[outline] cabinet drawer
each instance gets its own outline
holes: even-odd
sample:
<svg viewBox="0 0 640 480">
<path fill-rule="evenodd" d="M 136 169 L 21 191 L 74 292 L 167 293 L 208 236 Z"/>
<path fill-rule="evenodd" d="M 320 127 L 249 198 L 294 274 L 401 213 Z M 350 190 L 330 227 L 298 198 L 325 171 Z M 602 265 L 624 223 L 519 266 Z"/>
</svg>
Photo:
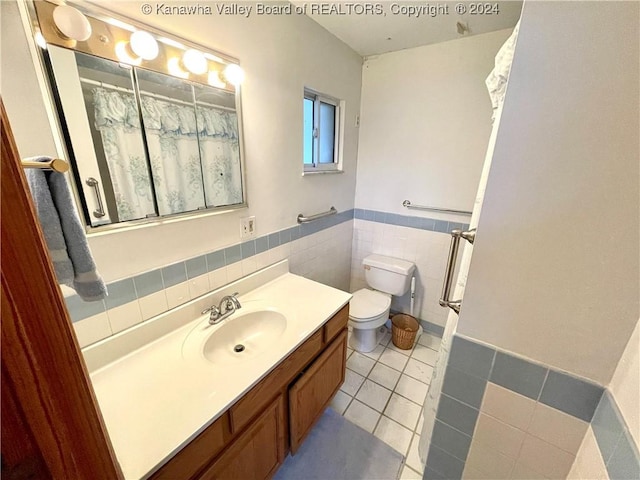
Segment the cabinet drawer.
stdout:
<svg viewBox="0 0 640 480">
<path fill-rule="evenodd" d="M 283 361 L 265 378 L 253 388 L 239 401 L 230 409 L 231 428 L 233 433 L 239 432 L 247 423 L 271 401 L 276 394 L 282 391 L 295 377 L 322 349 L 322 330 L 319 330 Z"/>
<path fill-rule="evenodd" d="M 323 340 L 325 344 L 329 342 L 340 332 L 347 327 L 349 315 L 349 308 L 348 303 L 330 319 L 325 325 L 323 329 L 324 331 L 324 338 Z"/>
<path fill-rule="evenodd" d="M 295 453 L 305 437 L 324 410 L 344 381 L 345 376 L 347 332 L 343 329 L 336 339 L 317 359 L 310 367 L 295 383 L 289 390 L 289 412 L 290 438 L 291 452 Z"/>
<path fill-rule="evenodd" d="M 182 450 L 172 459 L 157 472 L 152 477 L 153 480 L 174 480 L 178 478 L 183 479 L 193 478 L 195 474 L 209 463 L 224 447 L 230 436 L 228 414 L 225 413 L 211 425 L 186 447 Z"/>
<path fill-rule="evenodd" d="M 199 480 L 263 480 L 269 478 L 273 475 L 284 459 L 284 429 L 285 421 L 284 398 L 281 394 L 252 424 L 244 433 L 239 436 L 199 478 Z"/>
</svg>

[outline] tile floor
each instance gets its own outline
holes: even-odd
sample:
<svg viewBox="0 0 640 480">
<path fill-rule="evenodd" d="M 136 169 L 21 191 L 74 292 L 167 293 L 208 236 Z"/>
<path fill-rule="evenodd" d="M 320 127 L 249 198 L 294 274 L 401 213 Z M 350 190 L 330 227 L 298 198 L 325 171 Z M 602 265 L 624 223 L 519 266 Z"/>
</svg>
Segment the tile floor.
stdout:
<svg viewBox="0 0 640 480">
<path fill-rule="evenodd" d="M 362 428 L 372 433 L 406 457 L 406 463 L 401 473 L 401 480 L 422 479 L 422 466 L 418 457 L 417 448 L 423 421 L 422 416 L 422 408 L 437 356 L 440 345 L 440 338 L 424 333 L 417 340 L 412 350 L 400 350 L 391 343 L 391 333 L 387 331 L 376 348 L 371 352 L 363 354 L 348 348 L 346 377 L 343 385 L 332 401 L 331 406 L 339 413 Z"/>
</svg>

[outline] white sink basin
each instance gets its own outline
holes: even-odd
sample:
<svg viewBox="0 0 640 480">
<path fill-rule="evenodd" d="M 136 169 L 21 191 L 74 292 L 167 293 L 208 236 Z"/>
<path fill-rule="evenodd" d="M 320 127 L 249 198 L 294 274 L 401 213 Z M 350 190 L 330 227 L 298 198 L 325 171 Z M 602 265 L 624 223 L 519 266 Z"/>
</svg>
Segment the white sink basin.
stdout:
<svg viewBox="0 0 640 480">
<path fill-rule="evenodd" d="M 217 328 L 208 325 L 195 329 L 187 338 L 183 346 L 183 357 L 202 356 L 211 363 L 222 364 L 241 362 L 255 357 L 267 349 L 274 346 L 287 328 L 287 319 L 283 314 L 273 309 L 263 309 L 244 312 L 240 310 L 226 320 Z"/>
</svg>

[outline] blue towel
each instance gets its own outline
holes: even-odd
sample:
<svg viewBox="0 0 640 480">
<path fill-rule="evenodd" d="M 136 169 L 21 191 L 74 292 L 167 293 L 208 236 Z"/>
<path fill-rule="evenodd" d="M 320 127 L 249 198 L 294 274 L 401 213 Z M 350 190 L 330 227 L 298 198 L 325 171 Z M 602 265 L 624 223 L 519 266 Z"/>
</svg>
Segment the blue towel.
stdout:
<svg viewBox="0 0 640 480">
<path fill-rule="evenodd" d="M 97 301 L 103 299 L 107 294 L 106 286 L 98 273 L 87 242 L 85 232 L 76 213 L 76 208 L 64 174 L 57 172 L 38 169 L 26 169 L 26 175 L 45 238 L 59 283 L 72 287 L 84 301 Z M 51 157 L 35 157 L 27 160 L 34 161 L 50 161 Z"/>
</svg>

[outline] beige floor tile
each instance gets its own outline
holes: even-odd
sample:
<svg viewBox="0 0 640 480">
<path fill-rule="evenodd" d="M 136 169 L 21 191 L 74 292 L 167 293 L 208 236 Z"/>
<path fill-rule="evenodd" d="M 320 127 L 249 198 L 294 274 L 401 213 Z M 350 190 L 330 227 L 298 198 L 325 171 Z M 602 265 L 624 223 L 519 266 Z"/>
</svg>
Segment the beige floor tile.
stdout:
<svg viewBox="0 0 640 480">
<path fill-rule="evenodd" d="M 380 420 L 374 432 L 374 435 L 382 440 L 404 456 L 409 448 L 412 436 L 412 432 L 399 424 L 383 416 Z"/>
<path fill-rule="evenodd" d="M 419 405 L 423 405 L 428 389 L 428 385 L 418 381 L 406 375 L 402 375 L 396 387 L 395 392 L 401 395 Z"/>
<path fill-rule="evenodd" d="M 392 390 L 394 389 L 401 374 L 400 372 L 379 362 L 374 366 L 368 377 L 368 378 L 381 385 L 387 388 Z"/>
<path fill-rule="evenodd" d="M 330 406 L 338 413 L 342 415 L 345 411 L 352 399 L 353 398 L 342 391 L 338 391 L 335 395 L 331 401 Z"/>
<path fill-rule="evenodd" d="M 383 411 L 391 395 L 391 390 L 385 388 L 372 381 L 367 379 L 362 385 L 355 398 L 365 404 L 380 412 Z"/>
<path fill-rule="evenodd" d="M 393 393 L 383 413 L 390 418 L 413 431 L 416 427 L 421 410 L 421 406 L 395 393 Z"/>
<path fill-rule="evenodd" d="M 403 370 L 408 360 L 408 357 L 392 350 L 387 348 L 382 354 L 379 361 L 384 364 L 399 371 Z"/>
<path fill-rule="evenodd" d="M 372 433 L 377 424 L 381 414 L 369 407 L 354 399 L 345 412 L 344 417 L 365 430 Z"/>
<path fill-rule="evenodd" d="M 433 369 L 434 367 L 419 361 L 414 358 L 410 358 L 407 364 L 403 373 L 412 377 L 424 383 L 430 384 L 433 373 Z"/>
<path fill-rule="evenodd" d="M 440 349 L 442 339 L 432 334 L 423 333 L 417 340 L 418 344 L 422 345 L 437 351 Z"/>
<path fill-rule="evenodd" d="M 422 474 L 421 474 L 417 472 L 405 465 L 402 470 L 401 472 L 400 479 L 398 480 L 422 480 Z"/>
<path fill-rule="evenodd" d="M 357 373 L 366 377 L 374 366 L 375 362 L 373 359 L 367 357 L 360 353 L 356 351 L 351 355 L 347 361 L 347 368 Z"/>
<path fill-rule="evenodd" d="M 436 362 L 438 355 L 437 351 L 429 348 L 419 344 L 415 346 L 415 347 L 411 355 L 414 358 L 420 361 L 429 365 L 434 366 Z"/>
<path fill-rule="evenodd" d="M 385 348 L 383 345 L 378 344 L 375 349 L 370 352 L 362 352 L 362 356 L 363 355 L 374 360 L 378 360 L 380 356 L 383 352 Z"/>
<path fill-rule="evenodd" d="M 419 457 L 418 452 L 418 444 L 420 440 L 420 435 L 414 435 L 411 442 L 406 458 L 406 464 L 413 469 L 418 472 L 422 473 L 424 469 Z"/>
<path fill-rule="evenodd" d="M 340 389 L 349 395 L 354 396 L 366 378 L 346 368 L 345 380 L 343 384 Z"/>
</svg>

